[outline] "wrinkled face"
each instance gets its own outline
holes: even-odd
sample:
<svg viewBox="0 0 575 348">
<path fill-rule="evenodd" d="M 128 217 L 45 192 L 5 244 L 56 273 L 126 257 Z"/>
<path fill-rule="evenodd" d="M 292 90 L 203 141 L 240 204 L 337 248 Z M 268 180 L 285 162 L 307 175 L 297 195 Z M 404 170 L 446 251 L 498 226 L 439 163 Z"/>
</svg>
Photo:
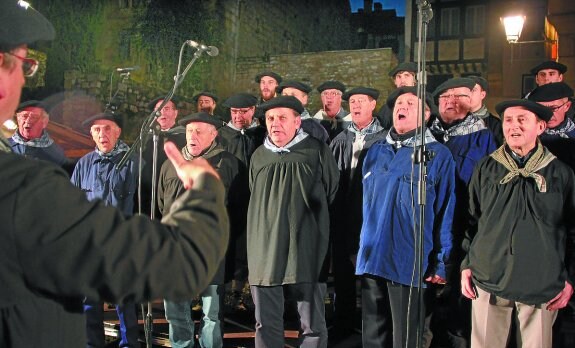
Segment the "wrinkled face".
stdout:
<svg viewBox="0 0 575 348">
<path fill-rule="evenodd" d="M 161 115 L 156 119 L 162 130 L 167 130 L 171 128 L 175 125 L 175 121 L 178 114 L 178 111 L 173 101 L 169 101 L 160 111 Z M 164 102 L 161 100 L 156 103 L 155 108 L 157 108 Z"/>
<path fill-rule="evenodd" d="M 197 111 L 200 112 L 205 112 L 211 115 L 213 115 L 214 111 L 216 107 L 216 103 L 215 100 L 210 97 L 206 96 L 201 96 L 198 98 L 197 105 Z"/>
<path fill-rule="evenodd" d="M 537 138 L 545 129 L 545 122 L 540 120 L 533 112 L 529 111 L 522 107 L 517 106 L 507 108 L 504 112 L 502 124 L 505 141 L 511 149 L 521 156 L 526 154 L 535 147 Z"/>
<path fill-rule="evenodd" d="M 17 108 L 20 101 L 21 91 L 25 83 L 25 79 L 22 66 L 22 61 L 5 53 L 0 53 L 0 124 L 2 124 L 13 116 Z M 10 52 L 21 57 L 27 57 L 27 50 L 26 45 L 23 45 Z M 9 63 L 5 61 L 9 59 Z"/>
<path fill-rule="evenodd" d="M 275 92 L 277 85 L 278 87 L 278 83 L 273 77 L 267 76 L 263 76 L 260 81 L 260 94 L 263 101 L 266 101 L 271 99 L 275 97 Z"/>
<path fill-rule="evenodd" d="M 373 112 L 376 106 L 376 100 L 369 96 L 364 94 L 355 94 L 350 96 L 349 101 L 350 110 L 352 121 L 358 129 L 362 129 L 369 125 L 372 121 L 373 117 Z"/>
<path fill-rule="evenodd" d="M 255 106 L 244 108 L 230 108 L 231 120 L 234 126 L 240 129 L 244 129 L 250 126 L 252 122 L 255 111 Z"/>
<path fill-rule="evenodd" d="M 17 113 L 17 118 L 18 130 L 20 134 L 24 139 L 29 140 L 40 138 L 44 130 L 47 126 L 49 121 L 48 117 L 46 113 L 43 109 L 36 107 L 26 107 L 25 109 Z"/>
<path fill-rule="evenodd" d="M 562 98 L 557 100 L 548 102 L 539 102 L 539 104 L 549 107 L 553 110 L 553 114 L 551 118 L 547 123 L 547 127 L 552 129 L 560 125 L 565 119 L 566 113 L 569 109 L 571 105 L 571 103 L 568 98 Z"/>
<path fill-rule="evenodd" d="M 536 84 L 539 86 L 551 83 L 557 82 L 561 82 L 563 79 L 563 74 L 560 74 L 558 70 L 554 69 L 543 69 L 539 71 L 538 72 L 536 76 Z"/>
<path fill-rule="evenodd" d="M 419 100 L 416 95 L 409 93 L 404 93 L 397 98 L 394 106 L 393 115 L 393 124 L 395 129 L 398 134 L 403 134 L 415 129 L 418 126 L 419 122 L 418 104 Z M 430 109 L 425 105 L 425 119 L 428 120 L 430 116 Z"/>
<path fill-rule="evenodd" d="M 486 92 L 483 90 L 479 84 L 478 85 L 477 83 L 471 91 L 470 96 L 470 111 L 474 112 L 480 109 L 486 96 Z"/>
<path fill-rule="evenodd" d="M 308 102 L 308 94 L 298 89 L 290 87 L 289 87 L 282 89 L 282 96 L 293 96 L 297 98 L 302 104 L 305 108 Z"/>
<path fill-rule="evenodd" d="M 397 88 L 405 86 L 415 86 L 416 83 L 415 76 L 412 72 L 406 71 L 399 71 L 394 77 L 394 83 Z"/>
<path fill-rule="evenodd" d="M 270 139 L 278 147 L 282 147 L 289 143 L 294 137 L 301 124 L 301 118 L 297 112 L 290 108 L 281 107 L 268 110 L 265 115 L 266 125 Z"/>
<path fill-rule="evenodd" d="M 218 133 L 216 129 L 213 125 L 207 123 L 201 122 L 191 122 L 186 125 L 186 133 L 187 147 L 189 152 L 194 156 L 198 156 L 204 152 L 208 148 L 209 148 L 216 137 Z"/>
<path fill-rule="evenodd" d="M 466 87 L 458 87 L 444 91 L 439 97 L 439 110 L 440 116 L 443 122 L 450 124 L 457 120 L 464 119 L 470 109 L 470 89 Z"/>
<path fill-rule="evenodd" d="M 336 113 L 340 110 L 342 102 L 342 91 L 335 89 L 327 89 L 321 92 L 321 98 L 324 111 L 332 111 Z"/>
<path fill-rule="evenodd" d="M 113 150 L 120 136 L 121 132 L 121 128 L 114 122 L 110 120 L 103 119 L 94 121 L 90 129 L 90 132 L 95 143 L 97 147 L 100 151 L 104 153 L 108 153 Z"/>
</svg>

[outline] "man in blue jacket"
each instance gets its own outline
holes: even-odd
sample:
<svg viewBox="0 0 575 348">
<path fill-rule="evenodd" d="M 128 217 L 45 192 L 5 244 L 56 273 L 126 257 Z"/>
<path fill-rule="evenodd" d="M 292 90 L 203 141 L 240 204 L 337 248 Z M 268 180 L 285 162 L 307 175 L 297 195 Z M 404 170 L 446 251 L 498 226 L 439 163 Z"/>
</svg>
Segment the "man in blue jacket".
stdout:
<svg viewBox="0 0 575 348">
<path fill-rule="evenodd" d="M 121 117 L 110 113 L 100 113 L 86 120 L 83 124 L 90 127 L 90 133 L 96 145 L 95 150 L 82 157 L 76 165 L 71 178 L 72 183 L 86 193 L 88 201 L 101 200 L 107 205 L 116 207 L 122 210 L 125 215 L 129 216 L 133 213 L 136 184 L 137 167 L 134 160 L 129 160 L 125 166 L 118 169 L 116 165 L 130 148 L 119 139 L 121 132 Z M 87 298 L 84 304 L 84 311 L 86 315 L 87 347 L 105 347 L 103 320 L 103 302 Z M 117 304 L 116 309 L 120 322 L 120 347 L 139 347 L 138 339 L 139 335 L 135 304 L 131 302 Z"/>
<path fill-rule="evenodd" d="M 423 136 L 415 133 L 419 120 L 418 107 L 419 99 L 414 93 L 407 91 L 398 95 L 393 105 L 393 126 L 384 140 L 376 142 L 371 146 L 363 163 L 363 222 L 357 259 L 356 274 L 362 276 L 362 347 L 412 347 L 416 345 L 419 307 L 417 303 L 417 292 L 412 287 L 420 287 L 424 294 L 428 283 L 445 284 L 447 277 L 447 266 L 452 245 L 452 223 L 455 201 L 455 163 L 449 150 L 434 139 L 429 129 Z M 416 241 L 415 234 L 420 223 L 419 214 L 417 173 L 420 164 L 413 164 L 412 157 L 416 145 L 423 140 L 433 155 L 427 164 L 427 173 L 423 251 L 423 267 L 421 277 L 414 277 Z M 425 109 L 429 118 L 430 108 Z"/>
</svg>

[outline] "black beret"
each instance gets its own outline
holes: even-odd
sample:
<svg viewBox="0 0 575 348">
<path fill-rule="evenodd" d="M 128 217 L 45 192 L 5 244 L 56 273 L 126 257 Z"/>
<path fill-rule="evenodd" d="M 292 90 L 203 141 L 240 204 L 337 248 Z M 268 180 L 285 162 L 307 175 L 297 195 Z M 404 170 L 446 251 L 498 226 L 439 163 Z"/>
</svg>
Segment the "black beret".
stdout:
<svg viewBox="0 0 575 348">
<path fill-rule="evenodd" d="M 540 70 L 547 69 L 553 69 L 559 71 L 560 74 L 564 74 L 567 70 L 567 66 L 563 64 L 553 61 L 547 61 L 542 63 L 541 63 L 533 68 L 531 70 L 531 74 L 536 75 L 537 75 Z"/>
<path fill-rule="evenodd" d="M 55 31 L 53 26 L 45 17 L 30 6 L 22 2 L 14 0 L 2 0 L 0 6 L 0 23 L 2 23 L 0 27 L 0 49 L 9 50 L 24 44 L 30 44 L 40 40 L 52 40 L 55 36 Z"/>
<path fill-rule="evenodd" d="M 476 82 L 469 78 L 463 78 L 452 78 L 444 82 L 437 87 L 433 93 L 433 96 L 437 98 L 440 94 L 447 90 L 454 88 L 465 87 L 471 90 L 475 86 Z"/>
<path fill-rule="evenodd" d="M 299 90 L 307 94 L 311 92 L 312 88 L 310 86 L 299 81 L 289 80 L 290 81 L 285 81 L 281 82 L 277 88 L 276 86 L 276 92 L 280 95 L 284 88 L 294 88 Z"/>
<path fill-rule="evenodd" d="M 559 99 L 572 97 L 574 95 L 574 91 L 570 86 L 563 82 L 556 82 L 539 86 L 536 88 L 529 94 L 528 99 L 533 101 L 540 102 L 547 102 L 557 100 Z"/>
<path fill-rule="evenodd" d="M 326 81 L 321 84 L 317 87 L 317 91 L 321 93 L 325 90 L 330 89 L 335 89 L 341 91 L 342 93 L 345 92 L 346 86 L 342 83 L 339 81 L 333 80 L 329 80 L 331 81 Z"/>
<path fill-rule="evenodd" d="M 361 94 L 367 95 L 373 98 L 373 99 L 377 99 L 378 98 L 380 93 L 377 89 L 366 87 L 356 87 L 352 89 L 343 94 L 342 99 L 346 100 L 347 102 L 352 95 Z"/>
<path fill-rule="evenodd" d="M 389 108 L 393 110 L 396 101 L 399 96 L 408 93 L 410 93 L 417 96 L 417 86 L 405 86 L 395 89 L 388 97 L 386 103 Z M 425 92 L 425 101 L 427 105 L 430 109 L 432 113 L 435 113 L 437 108 L 430 93 Z"/>
<path fill-rule="evenodd" d="M 413 62 L 404 62 L 399 64 L 394 68 L 394 69 L 389 72 L 389 76 L 391 77 L 395 77 L 395 75 L 401 71 L 406 71 L 411 72 L 415 74 L 417 71 L 417 64 Z"/>
<path fill-rule="evenodd" d="M 207 123 L 213 125 L 217 129 L 224 125 L 224 122 L 216 116 L 213 116 L 205 112 L 198 112 L 184 117 L 178 121 L 178 125 L 185 126 L 192 122 L 198 122 Z"/>
<path fill-rule="evenodd" d="M 476 84 L 480 85 L 480 86 L 484 91 L 488 92 L 489 88 L 489 86 L 488 81 L 484 78 L 480 76 L 470 75 L 472 76 L 467 76 L 467 78 L 474 80 Z"/>
<path fill-rule="evenodd" d="M 238 93 L 231 96 L 223 102 L 223 106 L 231 108 L 244 108 L 254 106 L 258 103 L 258 98 L 248 93 Z"/>
<path fill-rule="evenodd" d="M 159 101 L 163 101 L 166 97 L 167 96 L 158 96 L 150 101 L 148 104 L 148 108 L 151 112 L 152 111 L 155 109 L 156 105 Z M 176 96 L 173 96 L 171 99 L 177 109 L 180 98 Z"/>
<path fill-rule="evenodd" d="M 270 71 L 265 71 L 256 75 L 255 80 L 255 82 L 260 83 L 262 77 L 267 76 L 274 78 L 277 82 L 278 84 L 282 82 L 282 77 L 278 74 L 274 72 Z"/>
<path fill-rule="evenodd" d="M 17 112 L 19 112 L 28 107 L 35 107 L 40 108 L 46 111 L 47 109 L 47 107 L 45 103 L 41 101 L 34 100 L 30 100 L 20 104 L 17 109 Z"/>
<path fill-rule="evenodd" d="M 495 106 L 496 111 L 500 116 L 503 120 L 504 112 L 507 108 L 517 106 L 522 107 L 532 112 L 538 116 L 538 118 L 546 122 L 550 120 L 553 114 L 552 109 L 544 106 L 536 102 L 530 100 L 524 99 L 520 99 L 516 100 L 506 101 L 500 103 Z"/>
<path fill-rule="evenodd" d="M 100 113 L 93 116 L 89 118 L 82 122 L 82 126 L 85 127 L 90 128 L 94 122 L 94 121 L 103 119 L 105 120 L 109 120 L 115 122 L 121 129 L 123 126 L 123 121 L 121 115 L 112 113 L 110 112 L 103 112 L 105 113 Z"/>
<path fill-rule="evenodd" d="M 294 96 L 278 96 L 267 101 L 258 106 L 259 111 L 258 115 L 263 117 L 266 111 L 276 108 L 280 108 L 284 107 L 286 108 L 290 108 L 294 110 L 300 114 L 304 111 L 304 108 L 300 101 Z"/>
<path fill-rule="evenodd" d="M 198 99 L 202 96 L 206 96 L 212 98 L 217 104 L 218 100 L 218 97 L 214 94 L 210 92 L 206 91 L 203 91 L 193 96 L 192 101 L 193 103 L 197 103 Z"/>
</svg>

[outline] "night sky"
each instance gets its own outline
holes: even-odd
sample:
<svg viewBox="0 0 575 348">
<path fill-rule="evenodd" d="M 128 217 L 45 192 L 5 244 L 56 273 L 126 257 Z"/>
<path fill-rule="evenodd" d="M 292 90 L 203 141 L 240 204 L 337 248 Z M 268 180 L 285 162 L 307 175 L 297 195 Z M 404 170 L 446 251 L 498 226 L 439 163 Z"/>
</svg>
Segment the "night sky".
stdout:
<svg viewBox="0 0 575 348">
<path fill-rule="evenodd" d="M 377 1 L 374 1 L 374 4 L 378 2 L 383 4 L 383 9 L 391 9 L 395 8 L 398 16 L 402 17 L 405 16 L 405 0 L 381 0 Z M 364 8 L 364 0 L 350 0 L 352 12 L 357 12 L 358 8 Z"/>
</svg>

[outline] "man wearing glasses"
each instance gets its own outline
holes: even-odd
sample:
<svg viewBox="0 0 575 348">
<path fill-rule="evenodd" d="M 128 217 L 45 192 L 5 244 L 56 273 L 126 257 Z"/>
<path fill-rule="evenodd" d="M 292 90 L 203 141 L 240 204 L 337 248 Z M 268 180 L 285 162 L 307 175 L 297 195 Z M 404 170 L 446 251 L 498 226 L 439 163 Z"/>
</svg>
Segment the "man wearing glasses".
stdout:
<svg viewBox="0 0 575 348">
<path fill-rule="evenodd" d="M 437 286 L 438 295 L 445 298 L 445 309 L 449 314 L 449 320 L 447 324 L 447 334 L 452 347 L 467 347 L 470 334 L 470 302 L 462 296 L 459 290 L 460 282 L 459 266 L 463 257 L 461 246 L 467 225 L 468 185 L 475 167 L 478 162 L 496 149 L 495 138 L 482 119 L 470 112 L 470 95 L 477 82 L 468 78 L 452 78 L 438 86 L 434 92 L 434 96 L 438 101 L 439 116 L 430 124 L 432 133 L 438 141 L 446 145 L 453 155 L 456 165 L 456 186 L 455 190 L 456 200 L 452 231 L 453 237 L 451 259 L 452 269 L 447 275 L 447 286 Z"/>
<path fill-rule="evenodd" d="M 224 188 L 215 170 L 202 158 L 188 163 L 173 144 L 166 144 L 165 149 L 187 191 L 180 196 L 160 224 L 138 216 L 127 218 L 121 212 L 98 201 L 89 202 L 84 192 L 72 186 L 66 173 L 56 166 L 29 160 L 13 153 L 7 141 L 0 133 L 0 232 L 0 277 L 2 284 L 0 291 L 0 347 L 77 347 L 85 344 L 85 322 L 81 305 L 84 297 L 119 303 L 129 300 L 137 302 L 163 298 L 178 299 L 204 288 L 210 281 L 224 255 L 228 240 L 228 220 L 224 204 Z M 39 40 L 53 40 L 56 31 L 47 19 L 23 1 L 3 0 L 0 5 L 0 124 L 14 116 L 25 81 L 24 74 L 30 72 L 20 57 L 26 57 L 28 45 Z"/>
<path fill-rule="evenodd" d="M 49 120 L 49 116 L 44 105 L 40 101 L 31 100 L 20 105 L 16 114 L 18 129 L 9 140 L 13 152 L 20 154 L 26 157 L 49 161 L 63 167 L 69 160 L 66 158 L 63 150 L 49 135 L 46 130 Z"/>
<path fill-rule="evenodd" d="M 329 135 L 330 140 L 332 140 L 342 131 L 347 128 L 347 127 L 351 121 L 351 115 L 342 106 L 342 96 L 345 91 L 346 87 L 344 84 L 339 81 L 333 80 L 323 82 L 317 88 L 317 90 L 320 94 L 323 107 L 312 117 L 321 121 L 320 124 L 325 128 Z"/>
</svg>

